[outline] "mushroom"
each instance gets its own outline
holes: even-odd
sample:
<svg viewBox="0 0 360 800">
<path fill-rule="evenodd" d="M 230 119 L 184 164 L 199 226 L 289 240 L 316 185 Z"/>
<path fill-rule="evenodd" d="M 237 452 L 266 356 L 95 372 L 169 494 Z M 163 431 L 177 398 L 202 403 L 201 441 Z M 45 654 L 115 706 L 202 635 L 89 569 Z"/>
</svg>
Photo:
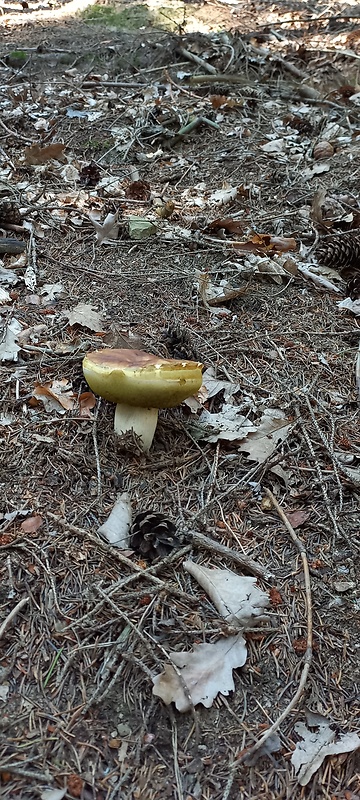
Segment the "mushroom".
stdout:
<svg viewBox="0 0 360 800">
<path fill-rule="evenodd" d="M 120 435 L 132 430 L 141 438 L 143 451 L 148 451 L 152 443 L 157 423 L 159 409 L 174 407 L 198 391 L 202 383 L 202 364 L 197 362 L 162 358 L 139 350 L 123 349 L 104 350 L 88 353 L 83 360 L 83 373 L 90 388 L 98 395 L 116 404 L 114 427 L 115 432 Z"/>
</svg>

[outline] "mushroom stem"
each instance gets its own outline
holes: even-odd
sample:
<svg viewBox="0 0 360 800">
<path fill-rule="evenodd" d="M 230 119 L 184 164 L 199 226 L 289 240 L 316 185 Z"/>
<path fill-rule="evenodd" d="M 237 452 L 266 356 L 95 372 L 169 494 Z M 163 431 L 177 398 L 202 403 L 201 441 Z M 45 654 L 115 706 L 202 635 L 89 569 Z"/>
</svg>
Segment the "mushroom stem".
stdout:
<svg viewBox="0 0 360 800">
<path fill-rule="evenodd" d="M 114 429 L 118 436 L 133 430 L 136 435 L 140 437 L 143 449 L 146 453 L 150 449 L 156 428 L 158 419 L 158 408 L 145 408 L 137 406 L 132 406 L 119 402 L 116 406 L 114 424 Z"/>
</svg>

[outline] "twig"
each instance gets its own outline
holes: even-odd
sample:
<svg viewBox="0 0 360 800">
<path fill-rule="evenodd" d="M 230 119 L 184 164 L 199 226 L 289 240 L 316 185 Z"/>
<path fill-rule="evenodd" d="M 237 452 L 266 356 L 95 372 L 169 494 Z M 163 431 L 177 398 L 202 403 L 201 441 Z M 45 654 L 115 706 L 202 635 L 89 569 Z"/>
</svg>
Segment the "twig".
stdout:
<svg viewBox="0 0 360 800">
<path fill-rule="evenodd" d="M 96 407 L 93 418 L 92 433 L 93 443 L 96 462 L 97 480 L 97 498 L 100 499 L 101 495 L 101 471 L 99 451 L 98 447 L 97 438 L 97 423 L 101 402 L 101 398 L 99 398 L 97 402 Z"/>
<path fill-rule="evenodd" d="M 36 287 L 37 283 L 37 270 L 36 247 L 36 243 L 34 234 L 33 229 L 30 234 L 29 253 L 29 262 L 24 274 L 24 279 L 25 285 L 30 291 L 34 291 Z"/>
<path fill-rule="evenodd" d="M 232 785 L 235 777 L 236 767 L 243 763 L 257 752 L 280 726 L 292 710 L 297 704 L 303 692 L 308 676 L 312 659 L 312 608 L 310 576 L 307 556 L 304 544 L 297 536 L 295 531 L 278 502 L 271 491 L 266 488 L 265 492 L 278 514 L 300 554 L 303 566 L 306 598 L 307 630 L 307 646 L 304 659 L 304 664 L 298 688 L 293 698 L 275 722 L 270 726 L 259 740 L 251 747 L 244 752 L 236 762 L 229 778 L 222 800 L 227 800 Z"/>
<path fill-rule="evenodd" d="M 0 627 L 0 639 L 1 639 L 11 621 L 13 620 L 16 615 L 29 601 L 29 597 L 24 597 L 26 598 L 22 598 L 10 612 L 3 622 Z"/>
<path fill-rule="evenodd" d="M 190 539 L 193 546 L 210 551 L 231 559 L 234 562 L 246 570 L 264 579 L 268 580 L 274 577 L 271 572 L 247 556 L 232 549 L 198 532 L 193 530 L 190 530 L 185 533 Z"/>
<path fill-rule="evenodd" d="M 197 55 L 193 53 L 182 47 L 177 47 L 178 51 L 183 57 L 197 65 L 202 67 L 204 71 L 213 75 L 217 72 L 216 68 Z"/>
</svg>

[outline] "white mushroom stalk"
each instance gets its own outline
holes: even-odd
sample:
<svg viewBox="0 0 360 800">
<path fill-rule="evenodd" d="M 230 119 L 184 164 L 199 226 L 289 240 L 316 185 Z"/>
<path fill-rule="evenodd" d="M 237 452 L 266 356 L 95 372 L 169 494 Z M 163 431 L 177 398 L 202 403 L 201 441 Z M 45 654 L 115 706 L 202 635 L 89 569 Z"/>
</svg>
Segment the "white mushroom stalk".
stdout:
<svg viewBox="0 0 360 800">
<path fill-rule="evenodd" d="M 119 435 L 132 431 L 140 438 L 142 445 L 144 451 L 148 451 L 152 444 L 158 420 L 158 408 L 145 408 L 137 406 L 132 406 L 119 402 L 116 406 L 114 422 L 114 432 Z"/>
<path fill-rule="evenodd" d="M 151 446 L 156 428 L 159 408 L 169 408 L 179 405 L 182 401 L 196 393 L 202 385 L 202 363 L 163 358 L 135 350 L 104 350 L 88 353 L 83 360 L 83 372 L 89 386 L 96 394 L 116 404 L 114 431 L 120 435 L 133 430 L 140 439 L 144 451 L 148 451 Z"/>
</svg>

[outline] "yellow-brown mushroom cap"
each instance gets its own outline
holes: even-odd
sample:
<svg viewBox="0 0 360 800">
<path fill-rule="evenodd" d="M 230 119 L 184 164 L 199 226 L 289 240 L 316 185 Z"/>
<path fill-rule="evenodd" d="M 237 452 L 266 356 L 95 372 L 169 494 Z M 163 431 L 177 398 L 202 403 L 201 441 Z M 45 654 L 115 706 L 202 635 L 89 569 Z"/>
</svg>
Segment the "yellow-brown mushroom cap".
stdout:
<svg viewBox="0 0 360 800">
<path fill-rule="evenodd" d="M 96 394 L 116 404 L 122 403 L 147 408 L 167 408 L 174 407 L 198 391 L 202 383 L 202 364 L 198 362 L 162 358 L 139 350 L 123 349 L 104 350 L 88 353 L 83 360 L 83 372 L 88 385 Z"/>
</svg>

